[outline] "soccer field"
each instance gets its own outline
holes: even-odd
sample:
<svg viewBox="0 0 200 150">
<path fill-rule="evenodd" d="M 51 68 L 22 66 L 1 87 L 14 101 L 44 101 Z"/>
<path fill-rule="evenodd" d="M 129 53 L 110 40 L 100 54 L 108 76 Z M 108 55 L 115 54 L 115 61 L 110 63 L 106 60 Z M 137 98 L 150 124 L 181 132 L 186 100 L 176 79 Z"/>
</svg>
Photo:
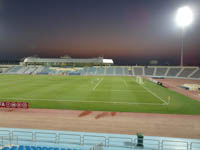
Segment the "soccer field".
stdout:
<svg viewBox="0 0 200 150">
<path fill-rule="evenodd" d="M 147 80 L 144 80 L 144 84 L 137 84 L 135 77 L 116 77 L 94 76 L 58 76 L 36 75 L 0 75 L 0 101 L 26 101 L 30 102 L 30 108 L 35 108 L 68 109 L 87 110 L 121 111 L 132 112 L 146 112 L 157 113 L 192 114 L 200 114 L 200 102 L 192 99 L 170 90 L 157 85 Z"/>
</svg>

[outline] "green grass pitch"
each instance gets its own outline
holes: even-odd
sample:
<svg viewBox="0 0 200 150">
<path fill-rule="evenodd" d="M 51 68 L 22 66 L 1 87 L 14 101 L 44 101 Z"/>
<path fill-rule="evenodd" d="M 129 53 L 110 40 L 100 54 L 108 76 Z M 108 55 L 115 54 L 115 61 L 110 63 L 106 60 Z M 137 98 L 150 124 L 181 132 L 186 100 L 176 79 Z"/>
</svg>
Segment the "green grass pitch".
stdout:
<svg viewBox="0 0 200 150">
<path fill-rule="evenodd" d="M 120 77 L 90 76 L 61 76 L 33 75 L 0 75 L 0 101 L 29 101 L 31 109 L 32 108 L 66 109 L 83 110 L 99 110 L 106 111 L 129 112 L 137 112 L 158 113 L 181 114 L 200 114 L 200 102 L 170 90 L 157 85 L 145 79 L 143 85 L 136 83 L 135 77 Z"/>
</svg>

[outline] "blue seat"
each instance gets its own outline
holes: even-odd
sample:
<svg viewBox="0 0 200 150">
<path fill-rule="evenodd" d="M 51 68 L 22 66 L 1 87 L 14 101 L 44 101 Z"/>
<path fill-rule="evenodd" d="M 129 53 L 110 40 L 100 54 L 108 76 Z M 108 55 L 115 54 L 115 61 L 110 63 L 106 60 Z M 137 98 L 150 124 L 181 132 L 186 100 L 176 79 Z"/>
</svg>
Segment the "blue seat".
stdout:
<svg viewBox="0 0 200 150">
<path fill-rule="evenodd" d="M 32 150 L 31 147 L 32 146 L 25 146 L 25 150 Z"/>
<path fill-rule="evenodd" d="M 1 150 L 10 150 L 10 148 L 9 147 L 5 147 Z"/>
<path fill-rule="evenodd" d="M 31 149 L 33 150 L 37 150 L 37 147 L 33 146 L 31 146 Z"/>
<path fill-rule="evenodd" d="M 54 147 L 49 147 L 49 150 L 54 150 Z"/>
<path fill-rule="evenodd" d="M 49 150 L 49 148 L 47 147 L 42 147 L 42 150 Z"/>
<path fill-rule="evenodd" d="M 16 146 L 12 146 L 10 150 L 18 150 L 18 147 Z"/>
<path fill-rule="evenodd" d="M 65 149 L 67 148 L 52 147 L 47 147 L 43 146 L 45 147 L 37 146 L 29 146 L 25 145 L 27 146 L 21 145 L 19 147 L 15 146 L 10 147 L 12 148 L 6 147 L 5 147 L 1 150 L 83 150 L 83 149 L 69 148 Z"/>
<path fill-rule="evenodd" d="M 25 147 L 22 145 L 20 145 L 18 149 L 19 150 L 25 150 Z"/>
<path fill-rule="evenodd" d="M 42 147 L 38 146 L 37 145 L 37 150 L 42 150 Z"/>
</svg>

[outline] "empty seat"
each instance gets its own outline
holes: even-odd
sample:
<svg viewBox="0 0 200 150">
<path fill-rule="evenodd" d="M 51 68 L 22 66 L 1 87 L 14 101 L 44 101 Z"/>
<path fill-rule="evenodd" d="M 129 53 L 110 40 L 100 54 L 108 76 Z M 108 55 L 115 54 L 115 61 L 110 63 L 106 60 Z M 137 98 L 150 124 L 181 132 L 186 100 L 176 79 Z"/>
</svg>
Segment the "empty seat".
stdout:
<svg viewBox="0 0 200 150">
<path fill-rule="evenodd" d="M 37 146 L 31 146 L 27 145 L 29 146 L 19 145 L 21 146 L 12 146 L 11 148 L 9 147 L 5 147 L 1 150 L 82 150 L 84 149 L 70 148 L 66 148 L 68 149 L 56 147 L 49 147 L 43 146 L 45 147 Z"/>
<path fill-rule="evenodd" d="M 5 147 L 1 150 L 10 150 L 10 148 L 9 147 Z"/>
<path fill-rule="evenodd" d="M 156 68 L 152 68 L 146 67 L 144 69 L 145 75 L 153 76 L 154 70 Z"/>
<path fill-rule="evenodd" d="M 141 67 L 135 67 L 133 68 L 135 75 L 143 75 L 143 68 Z"/>
<path fill-rule="evenodd" d="M 18 150 L 25 150 L 25 147 L 21 145 L 20 145 Z"/>
<path fill-rule="evenodd" d="M 164 76 L 168 68 L 157 68 L 155 75 L 158 76 Z"/>
<path fill-rule="evenodd" d="M 179 77 L 187 77 L 197 68 L 184 68 L 184 69 L 179 75 Z"/>
<path fill-rule="evenodd" d="M 32 146 L 25 146 L 25 149 L 28 150 L 32 150 L 31 147 Z"/>
<path fill-rule="evenodd" d="M 12 146 L 10 150 L 18 150 L 18 147 L 16 146 Z"/>
<path fill-rule="evenodd" d="M 172 76 L 172 77 L 177 75 L 181 69 L 182 68 L 170 68 L 170 69 L 167 74 L 167 76 Z"/>
</svg>

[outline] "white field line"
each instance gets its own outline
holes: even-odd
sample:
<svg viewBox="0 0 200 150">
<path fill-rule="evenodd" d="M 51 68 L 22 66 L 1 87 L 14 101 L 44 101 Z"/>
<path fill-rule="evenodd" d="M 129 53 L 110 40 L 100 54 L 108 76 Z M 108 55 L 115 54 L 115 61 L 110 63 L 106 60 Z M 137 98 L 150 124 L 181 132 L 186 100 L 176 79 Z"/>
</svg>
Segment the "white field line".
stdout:
<svg viewBox="0 0 200 150">
<path fill-rule="evenodd" d="M 126 81 L 124 80 L 123 80 L 126 87 L 128 86 Z"/>
<path fill-rule="evenodd" d="M 141 84 L 141 86 L 148 92 L 152 95 L 154 96 L 163 102 L 164 102 L 164 104 L 168 105 L 168 103 L 163 99 L 159 96 L 146 87 Z M 139 84 L 135 81 L 132 79 L 132 80 L 138 84 L 139 86 L 140 84 Z"/>
<path fill-rule="evenodd" d="M 97 83 L 94 87 L 93 90 L 94 91 L 99 85 L 103 80 L 105 78 L 100 78 L 102 79 L 98 82 Z"/>
<path fill-rule="evenodd" d="M 142 85 L 141 85 L 143 88 L 154 96 L 163 102 L 168 105 L 168 103 L 163 99 L 150 90 Z"/>
<path fill-rule="evenodd" d="M 5 98 L 1 97 L 0 99 L 3 100 L 16 100 L 31 101 L 55 101 L 53 102 L 60 101 L 67 102 L 82 103 L 97 103 L 112 104 L 121 104 L 136 105 L 158 105 L 162 106 L 167 104 L 162 103 L 164 104 L 154 103 L 145 103 L 129 102 L 118 102 L 112 101 L 114 102 L 97 101 L 93 101 L 79 100 L 75 100 L 59 99 L 39 99 L 23 98 Z"/>
<path fill-rule="evenodd" d="M 117 91 L 116 92 L 122 91 L 120 92 L 133 92 L 134 91 L 136 93 L 147 93 L 143 90 L 122 90 L 118 89 L 120 90 L 117 89 L 115 90 L 110 90 L 109 91 L 113 92 Z M 105 91 L 103 92 L 107 91 L 109 90 L 96 90 L 94 91 L 103 91 L 101 92 Z"/>
</svg>

